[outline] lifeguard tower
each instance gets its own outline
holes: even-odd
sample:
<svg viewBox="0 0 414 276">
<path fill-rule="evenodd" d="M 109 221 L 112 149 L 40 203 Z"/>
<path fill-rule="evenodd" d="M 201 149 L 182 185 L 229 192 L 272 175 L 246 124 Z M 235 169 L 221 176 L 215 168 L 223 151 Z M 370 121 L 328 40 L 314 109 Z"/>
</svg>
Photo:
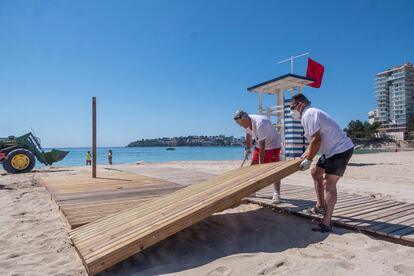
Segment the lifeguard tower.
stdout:
<svg viewBox="0 0 414 276">
<path fill-rule="evenodd" d="M 274 125 L 279 131 L 282 141 L 281 155 L 282 160 L 288 158 L 300 157 L 303 153 L 307 145 L 307 141 L 303 136 L 304 132 L 300 120 L 294 120 L 290 115 L 290 96 L 296 93 L 302 93 L 303 86 L 313 83 L 314 79 L 308 78 L 304 76 L 293 74 L 294 59 L 303 56 L 307 55 L 310 53 L 306 53 L 278 62 L 281 63 L 291 60 L 291 73 L 283 75 L 273 79 L 261 83 L 248 88 L 248 92 L 258 93 L 259 103 L 258 114 L 267 116 L 274 124 Z M 275 95 L 275 106 L 263 107 L 263 99 L 264 95 Z M 285 100 L 285 92 L 292 94 Z"/>
</svg>

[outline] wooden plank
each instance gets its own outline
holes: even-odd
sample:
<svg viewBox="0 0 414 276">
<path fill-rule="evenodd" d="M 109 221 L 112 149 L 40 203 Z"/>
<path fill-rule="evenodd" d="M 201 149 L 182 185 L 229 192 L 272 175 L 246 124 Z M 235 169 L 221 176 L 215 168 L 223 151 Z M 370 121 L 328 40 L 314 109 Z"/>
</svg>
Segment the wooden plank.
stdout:
<svg viewBox="0 0 414 276">
<path fill-rule="evenodd" d="M 387 236 L 402 238 L 409 240 L 413 240 L 411 239 L 414 238 L 411 234 L 413 234 L 414 236 L 414 222 L 413 220 L 410 222 L 403 223 L 405 227 L 387 234 L 389 235 Z"/>
<path fill-rule="evenodd" d="M 131 209 L 76 229 L 70 233 L 71 238 L 81 257 L 89 273 L 96 273 L 136 253 L 201 220 L 214 213 L 232 206 L 247 196 L 280 179 L 298 170 L 299 160 L 283 162 L 252 166 L 235 170 L 223 176 L 219 176 L 207 181 L 184 188 L 172 194 L 152 201 Z"/>
<path fill-rule="evenodd" d="M 380 234 L 386 234 L 397 230 L 403 227 L 404 227 L 404 223 L 408 221 L 412 218 L 414 217 L 414 213 L 410 213 L 409 215 L 399 216 L 398 218 L 390 220 L 391 221 L 382 222 L 378 224 L 371 226 L 367 227 L 366 230 L 372 232 Z"/>
<path fill-rule="evenodd" d="M 405 228 L 414 224 L 414 213 L 403 217 L 402 217 L 400 222 L 390 225 L 388 223 L 387 227 L 379 228 L 379 226 L 376 232 L 379 233 L 388 234 L 386 235 L 392 234 L 399 231 L 401 229 Z"/>
<path fill-rule="evenodd" d="M 150 200 L 157 197 L 151 197 L 149 198 L 134 198 L 134 201 L 124 202 L 121 200 L 118 202 L 113 202 L 107 205 L 103 205 L 95 206 L 93 205 L 85 207 L 84 206 L 68 208 L 66 207 L 62 207 L 61 211 L 64 215 L 71 230 L 80 226 L 114 214 L 129 208 L 133 208 Z"/>
<path fill-rule="evenodd" d="M 409 214 L 413 212 L 414 204 L 402 204 L 404 205 L 399 205 L 384 209 L 374 212 L 357 216 L 352 216 L 347 220 L 343 219 L 342 221 L 346 222 L 349 225 L 357 226 L 362 228 L 371 226 L 385 222 L 389 221 L 389 220 L 398 215 L 403 216 Z"/>
<path fill-rule="evenodd" d="M 369 227 L 386 222 L 388 222 L 395 218 L 408 215 L 414 211 L 412 211 L 414 204 L 410 204 L 406 204 L 398 205 L 383 209 L 376 211 L 378 212 L 367 213 L 369 214 L 356 215 L 351 217 L 347 220 L 342 220 L 347 222 L 348 224 L 357 226 L 362 228 Z"/>
<path fill-rule="evenodd" d="M 203 181 L 207 180 L 217 174 L 210 173 L 181 168 L 167 167 L 154 166 L 150 166 L 141 166 L 131 169 L 126 167 L 125 171 L 137 173 L 141 175 L 144 175 L 165 180 L 187 186 Z"/>
<path fill-rule="evenodd" d="M 403 203 L 398 203 L 391 201 L 369 201 L 369 202 L 355 206 L 347 207 L 337 211 L 336 213 L 334 210 L 334 216 L 338 217 L 340 219 L 341 217 L 348 216 L 353 216 L 361 214 L 364 214 L 373 211 L 387 207 L 390 207 L 395 205 L 402 204 Z"/>
<path fill-rule="evenodd" d="M 365 202 L 366 199 L 362 199 L 358 197 L 355 198 L 353 195 L 345 195 L 336 203 L 335 208 L 333 216 L 334 216 L 342 209 L 347 210 L 357 208 L 362 208 L 359 206 L 361 202 Z M 299 212 L 302 214 L 306 214 L 308 213 L 307 209 L 314 206 L 316 204 L 316 200 L 311 202 L 304 202 L 303 204 L 299 204 L 294 208 L 290 210 L 294 212 Z M 319 214 L 312 214 L 312 217 L 321 217 L 321 215 Z"/>
<path fill-rule="evenodd" d="M 398 237 L 401 239 L 408 241 L 412 243 L 414 242 L 414 225 L 410 225 L 411 231 L 403 233 L 400 233 L 402 234 Z"/>
</svg>

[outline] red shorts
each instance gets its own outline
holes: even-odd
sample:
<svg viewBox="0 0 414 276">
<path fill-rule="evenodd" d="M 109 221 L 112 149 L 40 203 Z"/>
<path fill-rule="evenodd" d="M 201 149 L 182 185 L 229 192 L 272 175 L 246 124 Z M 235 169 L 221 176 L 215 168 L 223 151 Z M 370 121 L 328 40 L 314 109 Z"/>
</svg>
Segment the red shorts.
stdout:
<svg viewBox="0 0 414 276">
<path fill-rule="evenodd" d="M 269 163 L 276 162 L 280 161 L 280 148 L 276 148 L 278 149 L 265 150 L 265 154 L 264 163 Z M 260 163 L 260 149 L 256 147 L 255 146 L 252 158 L 252 162 L 255 162 Z"/>
</svg>

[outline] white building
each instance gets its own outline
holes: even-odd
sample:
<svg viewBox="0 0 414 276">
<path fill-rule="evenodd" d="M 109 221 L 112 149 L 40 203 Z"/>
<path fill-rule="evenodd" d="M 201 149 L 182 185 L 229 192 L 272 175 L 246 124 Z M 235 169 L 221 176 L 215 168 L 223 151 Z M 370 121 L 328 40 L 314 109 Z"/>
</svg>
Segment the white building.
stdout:
<svg viewBox="0 0 414 276">
<path fill-rule="evenodd" d="M 368 123 L 372 125 L 372 124 L 378 120 L 378 109 L 375 109 L 369 112 L 368 113 Z"/>
<path fill-rule="evenodd" d="M 382 126 L 380 131 L 387 134 L 390 133 L 402 133 L 406 132 L 406 125 L 409 119 L 414 116 L 414 66 L 410 63 L 405 63 L 405 64 L 391 68 L 377 74 L 376 77 L 376 86 L 375 84 L 378 115 L 377 121 L 381 123 Z"/>
</svg>

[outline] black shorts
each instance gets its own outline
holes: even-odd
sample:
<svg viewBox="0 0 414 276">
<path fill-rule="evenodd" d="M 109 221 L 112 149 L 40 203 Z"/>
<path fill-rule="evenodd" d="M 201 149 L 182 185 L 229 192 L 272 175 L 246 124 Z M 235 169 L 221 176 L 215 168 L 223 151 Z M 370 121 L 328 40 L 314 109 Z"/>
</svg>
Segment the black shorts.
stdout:
<svg viewBox="0 0 414 276">
<path fill-rule="evenodd" d="M 325 170 L 325 173 L 328 174 L 340 176 L 342 177 L 345 173 L 346 167 L 353 153 L 353 148 L 350 149 L 344 152 L 336 154 L 328 158 L 327 158 L 323 154 L 319 159 L 317 163 L 317 166 Z"/>
</svg>

